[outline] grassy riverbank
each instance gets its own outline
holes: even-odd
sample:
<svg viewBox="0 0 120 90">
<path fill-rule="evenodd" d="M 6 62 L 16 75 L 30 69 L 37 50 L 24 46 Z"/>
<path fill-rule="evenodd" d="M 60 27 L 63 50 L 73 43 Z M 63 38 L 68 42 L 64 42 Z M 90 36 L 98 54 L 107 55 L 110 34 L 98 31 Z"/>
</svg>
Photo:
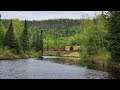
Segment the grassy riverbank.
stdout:
<svg viewBox="0 0 120 90">
<path fill-rule="evenodd" d="M 70 57 L 80 58 L 80 53 L 76 51 L 77 52 L 69 51 L 44 51 L 44 56 L 57 56 Z"/>
<path fill-rule="evenodd" d="M 20 59 L 30 58 L 34 58 L 38 57 L 39 53 L 38 53 L 34 51 L 21 52 L 20 54 L 15 54 L 10 51 L 10 50 L 3 48 L 5 49 L 0 49 L 0 60 L 7 60 Z"/>
<path fill-rule="evenodd" d="M 120 65 L 111 61 L 110 60 L 111 56 L 110 58 L 110 53 L 109 52 L 105 52 L 101 54 L 92 56 L 91 58 L 83 57 L 82 58 L 82 53 L 78 52 L 76 52 L 68 51 L 70 52 L 62 51 L 57 52 L 59 51 L 44 51 L 44 56 L 60 56 L 67 57 L 63 59 L 59 58 L 61 59 L 57 59 L 58 62 L 71 63 L 77 64 L 76 63 L 78 64 L 80 61 L 80 64 L 88 64 L 97 65 L 101 67 L 116 67 L 120 66 Z M 56 60 L 55 58 L 54 60 Z"/>
<path fill-rule="evenodd" d="M 5 49 L 0 49 L 0 60 L 7 60 L 18 59 L 31 58 L 37 58 L 39 55 L 39 53 L 32 50 L 32 51 L 23 52 L 20 54 L 15 54 L 10 51 L 11 50 Z M 80 58 L 80 56 L 79 52 L 72 52 L 68 51 L 70 52 L 62 51 L 44 51 L 44 54 L 42 55 L 47 56 L 58 56 L 69 57 Z"/>
<path fill-rule="evenodd" d="M 44 54 L 42 55 L 47 56 L 59 56 L 66 57 L 66 59 L 59 59 L 59 62 L 65 62 L 67 63 L 72 62 L 76 63 L 80 62 L 78 61 L 87 63 L 92 64 L 99 65 L 105 67 L 109 65 L 110 66 L 115 66 L 116 64 L 115 65 L 111 62 L 109 60 L 109 54 L 104 54 L 97 56 L 95 56 L 89 59 L 85 60 L 84 60 L 80 57 L 82 56 L 81 53 L 76 51 L 77 52 L 67 51 L 44 51 Z M 36 58 L 39 56 L 39 53 L 32 50 L 32 51 L 23 52 L 20 54 L 15 54 L 10 51 L 11 50 L 5 49 L 0 49 L 0 60 L 8 60 L 21 59 Z M 76 59 L 73 59 L 74 58 Z"/>
</svg>

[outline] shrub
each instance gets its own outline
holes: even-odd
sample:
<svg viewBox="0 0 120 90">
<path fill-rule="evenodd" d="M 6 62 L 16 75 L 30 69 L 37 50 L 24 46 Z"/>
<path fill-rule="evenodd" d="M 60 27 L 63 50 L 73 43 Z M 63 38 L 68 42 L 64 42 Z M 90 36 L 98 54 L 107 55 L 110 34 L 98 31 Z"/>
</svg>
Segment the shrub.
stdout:
<svg viewBox="0 0 120 90">
<path fill-rule="evenodd" d="M 13 53 L 9 50 L 6 48 L 2 49 L 4 48 L 0 48 L 0 59 L 6 59 L 4 60 L 9 59 L 14 59 L 19 58 L 19 56 Z"/>
</svg>

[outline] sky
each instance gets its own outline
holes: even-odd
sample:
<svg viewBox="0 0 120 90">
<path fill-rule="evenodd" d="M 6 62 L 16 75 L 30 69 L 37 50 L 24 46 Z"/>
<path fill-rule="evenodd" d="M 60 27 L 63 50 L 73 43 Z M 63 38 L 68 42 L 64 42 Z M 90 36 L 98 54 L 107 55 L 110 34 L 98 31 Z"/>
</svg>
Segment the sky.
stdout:
<svg viewBox="0 0 120 90">
<path fill-rule="evenodd" d="M 0 11 L 0 13 L 2 17 L 0 18 L 4 19 L 8 19 L 19 18 L 21 20 L 26 20 L 24 19 L 31 20 L 39 20 L 54 19 L 66 18 L 73 19 L 88 18 L 93 18 L 95 14 L 94 15 L 94 11 Z"/>
</svg>

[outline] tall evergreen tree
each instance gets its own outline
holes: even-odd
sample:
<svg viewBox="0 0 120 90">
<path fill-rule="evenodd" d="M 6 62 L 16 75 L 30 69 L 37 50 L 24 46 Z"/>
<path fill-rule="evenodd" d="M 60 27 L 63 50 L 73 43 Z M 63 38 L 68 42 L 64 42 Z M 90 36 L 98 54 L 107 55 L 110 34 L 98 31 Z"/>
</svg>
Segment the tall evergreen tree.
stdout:
<svg viewBox="0 0 120 90">
<path fill-rule="evenodd" d="M 43 54 L 43 31 L 41 29 L 40 40 L 40 49 L 42 56 Z"/>
<path fill-rule="evenodd" d="M 109 11 L 106 16 L 106 17 L 108 21 L 107 25 L 108 24 L 109 33 L 108 35 L 109 45 L 109 50 L 111 53 L 112 60 L 116 62 L 120 62 L 120 11 Z"/>
<path fill-rule="evenodd" d="M 17 49 L 15 48 L 19 45 L 18 44 L 16 40 L 15 35 L 13 30 L 13 26 L 12 21 L 11 19 L 9 27 L 6 33 L 4 41 L 4 46 L 6 46 L 10 49 Z"/>
<path fill-rule="evenodd" d="M 41 47 L 40 43 L 41 45 L 40 40 L 40 36 L 39 32 L 37 32 L 36 41 L 35 46 L 36 44 L 36 51 L 39 52 L 41 48 Z"/>
<path fill-rule="evenodd" d="M 22 47 L 23 52 L 24 51 L 28 51 L 29 49 L 29 37 L 28 32 L 27 21 L 25 20 L 24 28 L 21 39 Z"/>
</svg>

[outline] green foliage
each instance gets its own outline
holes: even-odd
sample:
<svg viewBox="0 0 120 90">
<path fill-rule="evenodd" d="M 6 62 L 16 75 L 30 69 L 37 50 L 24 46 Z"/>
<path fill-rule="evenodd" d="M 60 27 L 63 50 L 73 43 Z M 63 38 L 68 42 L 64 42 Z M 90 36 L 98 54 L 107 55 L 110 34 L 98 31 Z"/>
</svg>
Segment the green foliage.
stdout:
<svg viewBox="0 0 120 90">
<path fill-rule="evenodd" d="M 36 57 L 41 58 L 43 56 L 43 52 L 41 51 L 39 51 L 38 54 L 38 56 Z"/>
<path fill-rule="evenodd" d="M 104 50 L 98 55 L 96 55 L 92 57 L 92 60 L 97 61 L 104 61 L 112 59 L 111 58 L 110 52 L 106 51 L 108 50 Z"/>
<path fill-rule="evenodd" d="M 80 39 L 78 39 L 82 42 L 80 42 L 82 46 L 84 46 L 83 50 L 82 48 L 81 57 L 82 59 L 87 60 L 102 59 L 104 58 L 105 60 L 108 56 L 104 54 L 104 52 L 105 50 L 107 54 L 108 51 L 106 49 L 108 45 L 108 41 L 106 40 L 106 36 L 108 32 L 107 28 L 105 26 L 105 21 L 103 17 L 101 16 L 97 17 L 96 19 L 90 20 L 85 21 L 84 19 L 84 24 Z"/>
<path fill-rule="evenodd" d="M 23 31 L 24 27 L 24 23 L 18 19 L 14 19 L 13 22 L 13 27 L 15 35 L 15 36 L 17 40 L 18 45 L 17 46 L 16 53 L 19 54 L 22 52 L 21 41 L 21 35 Z"/>
<path fill-rule="evenodd" d="M 79 26 L 80 24 L 80 20 L 78 19 L 50 19 L 48 20 L 41 20 L 37 21 L 33 20 L 34 21 L 28 21 L 28 27 L 32 28 L 36 28 L 39 27 L 41 29 L 54 29 L 59 30 L 68 28 L 72 26 Z M 7 28 L 9 21 L 10 20 L 5 19 L 1 21 L 3 22 L 3 23 L 6 28 Z M 20 24 L 19 20 L 17 19 L 15 19 L 16 25 Z"/>
<path fill-rule="evenodd" d="M 56 54 L 56 52 L 52 51 L 44 51 L 44 55 L 47 56 L 55 56 Z"/>
<path fill-rule="evenodd" d="M 106 16 L 108 28 L 109 32 L 108 33 L 109 47 L 108 48 L 111 53 L 112 60 L 116 62 L 120 62 L 120 11 L 109 11 Z"/>
<path fill-rule="evenodd" d="M 21 41 L 22 45 L 21 43 L 22 47 L 23 52 L 24 51 L 28 51 L 29 49 L 29 36 L 27 24 L 27 21 L 25 19 L 24 30 L 21 37 Z"/>
<path fill-rule="evenodd" d="M 68 28 L 72 26 L 79 26 L 80 25 L 80 21 L 78 20 L 73 19 L 75 20 L 72 19 L 50 19 L 48 20 L 34 21 L 30 21 L 28 22 L 30 27 L 38 27 L 38 23 L 39 24 L 39 28 L 44 29 L 56 29 L 57 30 L 64 29 Z"/>
<path fill-rule="evenodd" d="M 20 54 L 20 57 L 23 58 L 34 58 L 38 57 L 39 54 L 37 54 L 39 53 L 34 50 L 28 50 L 30 51 L 25 51 Z"/>
<path fill-rule="evenodd" d="M 17 41 L 15 37 L 14 30 L 13 32 L 13 27 L 12 20 L 11 20 L 10 24 L 5 36 L 4 41 L 4 46 L 6 46 L 10 49 L 14 51 L 16 49 L 18 45 Z"/>
<path fill-rule="evenodd" d="M 19 58 L 19 56 L 11 52 L 11 50 L 10 50 L 6 47 L 2 48 L 0 48 L 0 59 L 4 60 L 5 58 L 5 60 L 8 59 L 14 59 Z"/>
<path fill-rule="evenodd" d="M 0 22 L 0 47 L 4 46 L 3 45 L 3 42 L 6 30 L 5 29 L 1 21 Z"/>
<path fill-rule="evenodd" d="M 56 56 L 61 56 L 61 54 L 58 50 Z"/>
<path fill-rule="evenodd" d="M 40 40 L 40 50 L 43 56 L 43 48 L 44 50 L 43 45 L 43 31 L 41 29 Z"/>
<path fill-rule="evenodd" d="M 36 50 L 38 53 L 41 48 L 40 43 L 40 36 L 39 32 L 37 32 L 35 45 L 36 46 Z"/>
<path fill-rule="evenodd" d="M 22 33 L 24 28 L 24 26 L 23 22 L 18 19 L 14 19 L 13 22 L 13 26 L 14 32 L 16 36 L 17 39 L 20 39 Z"/>
</svg>

